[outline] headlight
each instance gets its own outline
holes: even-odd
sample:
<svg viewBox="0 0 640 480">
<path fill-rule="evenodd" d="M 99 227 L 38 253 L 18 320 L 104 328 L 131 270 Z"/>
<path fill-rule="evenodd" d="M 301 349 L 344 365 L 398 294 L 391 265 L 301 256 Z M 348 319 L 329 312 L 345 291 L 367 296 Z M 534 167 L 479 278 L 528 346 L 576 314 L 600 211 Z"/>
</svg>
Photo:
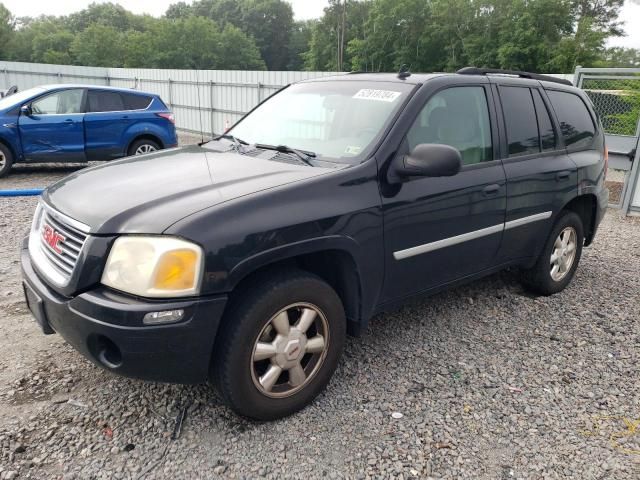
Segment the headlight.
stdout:
<svg viewBox="0 0 640 480">
<path fill-rule="evenodd" d="M 202 250 L 198 245 L 178 238 L 158 236 L 123 236 L 116 239 L 109 254 L 101 281 L 105 285 L 129 293 L 145 297 L 173 297 L 194 295 L 199 292 L 203 258 Z"/>
</svg>

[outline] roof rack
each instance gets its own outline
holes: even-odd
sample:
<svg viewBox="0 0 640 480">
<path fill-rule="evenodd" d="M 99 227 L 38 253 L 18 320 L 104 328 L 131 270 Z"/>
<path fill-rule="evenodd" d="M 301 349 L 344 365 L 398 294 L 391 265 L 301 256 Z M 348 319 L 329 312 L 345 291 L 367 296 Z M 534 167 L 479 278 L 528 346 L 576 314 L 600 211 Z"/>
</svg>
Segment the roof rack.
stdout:
<svg viewBox="0 0 640 480">
<path fill-rule="evenodd" d="M 457 71 L 456 74 L 473 75 L 486 75 L 490 74 L 507 75 L 518 76 L 518 77 L 557 83 L 570 86 L 574 85 L 568 80 L 563 79 L 551 76 L 527 72 L 513 70 L 509 70 L 486 68 L 466 67 Z"/>
</svg>

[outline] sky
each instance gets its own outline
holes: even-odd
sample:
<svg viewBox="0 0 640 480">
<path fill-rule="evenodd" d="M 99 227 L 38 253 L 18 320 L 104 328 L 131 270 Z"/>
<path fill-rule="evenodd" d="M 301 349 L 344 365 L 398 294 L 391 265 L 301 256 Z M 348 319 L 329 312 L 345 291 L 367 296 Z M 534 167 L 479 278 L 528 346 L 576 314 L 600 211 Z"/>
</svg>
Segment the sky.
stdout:
<svg viewBox="0 0 640 480">
<path fill-rule="evenodd" d="M 61 1 L 43 0 L 0 0 L 16 16 L 37 16 L 41 14 L 54 15 L 65 15 L 83 9 L 95 0 L 65 0 Z M 635 48 L 640 48 L 640 0 L 627 0 L 620 16 L 625 22 L 626 37 L 611 39 L 607 45 L 611 46 L 621 46 Z M 175 0 L 109 0 L 120 5 L 135 13 L 146 13 L 156 16 L 161 16 L 166 10 L 170 4 L 178 2 Z M 296 19 L 307 19 L 321 17 L 324 7 L 328 4 L 327 0 L 286 0 L 292 4 Z M 108 0 L 96 0 L 102 2 Z"/>
</svg>

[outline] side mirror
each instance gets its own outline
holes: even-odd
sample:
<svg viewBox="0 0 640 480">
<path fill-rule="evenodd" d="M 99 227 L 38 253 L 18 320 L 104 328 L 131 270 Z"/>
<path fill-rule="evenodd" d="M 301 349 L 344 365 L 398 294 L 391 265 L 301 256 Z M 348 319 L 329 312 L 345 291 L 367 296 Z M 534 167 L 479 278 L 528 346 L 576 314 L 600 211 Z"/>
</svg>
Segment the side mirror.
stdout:
<svg viewBox="0 0 640 480">
<path fill-rule="evenodd" d="M 455 148 L 447 145 L 439 144 L 419 144 L 407 155 L 399 158 L 393 170 L 396 175 L 401 178 L 420 177 L 439 177 L 456 175 L 461 169 L 462 161 L 460 152 Z"/>
<path fill-rule="evenodd" d="M 32 110 L 30 105 L 26 104 L 26 105 L 21 106 L 20 110 L 22 115 L 31 116 L 32 114 Z"/>
</svg>

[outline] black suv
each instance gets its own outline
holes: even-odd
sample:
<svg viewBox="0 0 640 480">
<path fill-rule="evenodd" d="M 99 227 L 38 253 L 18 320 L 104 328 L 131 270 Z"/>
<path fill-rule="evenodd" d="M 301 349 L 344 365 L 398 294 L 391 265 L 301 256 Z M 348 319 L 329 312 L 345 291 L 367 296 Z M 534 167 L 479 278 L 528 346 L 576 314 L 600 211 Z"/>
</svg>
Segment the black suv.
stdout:
<svg viewBox="0 0 640 480">
<path fill-rule="evenodd" d="M 26 301 L 45 333 L 57 332 L 93 362 L 115 373 L 151 380 L 185 383 L 213 380 L 230 406 L 240 414 L 259 419 L 275 419 L 301 409 L 323 390 L 337 365 L 347 332 L 357 336 L 372 316 L 413 296 L 428 294 L 511 267 L 521 268 L 524 284 L 543 296 L 564 290 L 576 271 L 583 245 L 590 245 L 607 206 L 608 193 L 604 186 L 607 157 L 601 125 L 587 96 L 568 82 L 533 74 L 466 68 L 455 74 L 353 74 L 307 81 L 288 86 L 256 107 L 226 134 L 204 144 L 122 160 L 77 172 L 45 190 L 21 255 Z"/>
</svg>

